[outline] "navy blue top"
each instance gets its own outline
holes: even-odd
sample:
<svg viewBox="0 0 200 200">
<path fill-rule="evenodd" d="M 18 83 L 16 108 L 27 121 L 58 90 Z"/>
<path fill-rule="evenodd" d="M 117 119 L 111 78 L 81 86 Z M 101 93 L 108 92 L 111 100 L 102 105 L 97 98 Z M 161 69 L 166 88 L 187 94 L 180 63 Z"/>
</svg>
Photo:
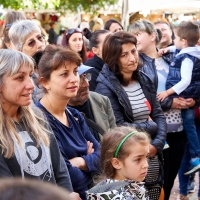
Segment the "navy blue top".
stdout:
<svg viewBox="0 0 200 200">
<path fill-rule="evenodd" d="M 69 107 L 66 110 L 66 115 L 67 115 L 70 127 L 68 127 L 62 123 L 46 110 L 44 106 L 38 102 L 35 104 L 44 112 L 51 127 L 55 135 L 61 152 L 67 165 L 71 179 L 74 191 L 80 194 L 81 199 L 86 199 L 85 191 L 88 190 L 88 185 L 92 182 L 91 176 L 91 172 L 99 171 L 100 165 L 100 153 L 99 148 L 100 146 L 89 130 L 89 129 L 83 117 L 80 112 L 73 108 Z M 87 171 L 83 171 L 76 167 L 74 167 L 70 164 L 69 160 L 75 157 L 82 157 L 85 161 L 87 165 L 88 169 Z M 93 142 L 94 153 L 87 155 L 87 141 Z"/>
</svg>

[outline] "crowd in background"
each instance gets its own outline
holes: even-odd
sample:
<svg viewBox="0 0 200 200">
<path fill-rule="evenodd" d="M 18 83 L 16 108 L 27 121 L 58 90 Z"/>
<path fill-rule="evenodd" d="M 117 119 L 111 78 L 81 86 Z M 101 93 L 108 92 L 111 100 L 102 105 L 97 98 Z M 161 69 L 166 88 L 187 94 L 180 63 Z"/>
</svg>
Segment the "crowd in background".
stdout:
<svg viewBox="0 0 200 200">
<path fill-rule="evenodd" d="M 188 200 L 188 193 L 194 190 L 194 173 L 200 170 L 200 129 L 199 125 L 200 109 L 200 47 L 198 47 L 200 35 L 199 26 L 191 22 L 181 22 L 177 27 L 173 27 L 165 21 L 159 21 L 155 23 L 145 20 L 139 20 L 129 25 L 129 30 L 125 32 L 122 25 L 116 19 L 110 19 L 103 25 L 102 19 L 98 18 L 90 25 L 85 18 L 79 26 L 60 31 L 59 37 L 55 31 L 55 22 L 51 22 L 48 34 L 36 20 L 28 20 L 22 12 L 10 11 L 4 17 L 1 39 L 0 64 L 0 178 L 4 178 L 0 183 L 0 194 L 2 200 L 34 199 L 37 194 L 39 199 L 119 199 L 168 200 L 177 174 L 179 178 L 180 195 L 176 199 Z M 34 182 L 38 180 L 58 185 L 63 188 L 57 188 L 50 184 Z M 18 196 L 21 190 L 24 195 L 23 199 Z M 11 181 L 7 178 L 19 178 Z M 47 195 L 46 190 L 51 191 Z M 200 200 L 200 189 L 198 196 Z"/>
</svg>

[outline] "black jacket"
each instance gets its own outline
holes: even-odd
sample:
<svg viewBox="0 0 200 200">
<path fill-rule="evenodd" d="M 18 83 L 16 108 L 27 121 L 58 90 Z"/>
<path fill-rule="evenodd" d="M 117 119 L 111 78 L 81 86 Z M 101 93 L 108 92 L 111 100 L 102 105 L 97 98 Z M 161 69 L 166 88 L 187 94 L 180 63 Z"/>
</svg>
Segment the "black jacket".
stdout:
<svg viewBox="0 0 200 200">
<path fill-rule="evenodd" d="M 148 76 L 141 72 L 139 82 L 146 98 L 149 102 L 151 106 L 152 110 L 150 116 L 153 121 L 148 121 L 141 123 L 134 123 L 134 117 L 132 113 L 132 110 L 130 102 L 125 91 L 116 77 L 109 69 L 107 65 L 105 64 L 97 79 L 97 83 L 96 92 L 106 96 L 109 98 L 113 109 L 116 120 L 116 125 L 127 125 L 132 126 L 143 129 L 149 133 L 153 139 L 151 144 L 156 147 L 159 152 L 162 152 L 165 140 L 166 140 L 166 120 L 162 110 L 158 101 L 156 97 L 156 92 L 152 83 Z"/>
<path fill-rule="evenodd" d="M 92 58 L 87 60 L 84 64 L 91 67 L 94 67 L 94 69 L 91 69 L 86 72 L 93 74 L 92 75 L 92 77 L 90 83 L 89 90 L 91 91 L 95 91 L 97 84 L 96 80 L 98 76 L 100 71 L 101 71 L 104 64 L 104 61 L 100 58 L 97 56 L 95 54 Z"/>
<path fill-rule="evenodd" d="M 48 32 L 49 36 L 48 40 L 49 44 L 56 44 L 57 40 L 57 35 L 53 28 L 50 28 Z"/>
<path fill-rule="evenodd" d="M 153 59 L 149 57 L 144 54 L 140 53 L 139 55 L 141 62 L 142 60 L 143 65 L 141 69 L 144 73 L 148 75 L 148 76 L 152 81 L 154 84 L 156 91 L 158 87 L 158 79 L 157 72 L 155 64 L 155 59 Z M 167 110 L 171 109 L 172 104 L 173 100 L 173 98 L 172 97 L 168 97 L 162 102 L 160 102 L 161 106 L 163 111 L 167 111 Z M 173 54 L 168 54 L 165 56 L 163 56 L 163 59 L 169 64 L 170 62 L 173 58 Z"/>
</svg>

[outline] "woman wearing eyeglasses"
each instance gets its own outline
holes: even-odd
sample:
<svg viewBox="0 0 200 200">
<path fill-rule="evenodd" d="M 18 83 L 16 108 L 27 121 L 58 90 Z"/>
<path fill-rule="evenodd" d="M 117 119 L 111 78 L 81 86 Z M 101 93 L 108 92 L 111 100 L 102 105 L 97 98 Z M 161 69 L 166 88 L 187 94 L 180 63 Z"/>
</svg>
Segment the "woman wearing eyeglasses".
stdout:
<svg viewBox="0 0 200 200">
<path fill-rule="evenodd" d="M 75 192 L 79 193 L 82 199 L 86 199 L 85 191 L 88 190 L 89 185 L 92 183 L 91 173 L 99 171 L 99 145 L 91 133 L 81 113 L 74 108 L 66 107 L 70 99 L 76 96 L 78 90 L 79 82 L 78 66 L 81 66 L 81 59 L 78 54 L 68 49 L 61 47 L 57 47 L 49 44 L 44 51 L 38 65 L 39 74 L 41 83 L 44 89 L 45 95 L 36 105 L 43 111 L 55 135 L 61 152 L 67 165 L 71 179 L 73 188 Z"/>
<path fill-rule="evenodd" d="M 10 44 L 9 48 L 17 50 L 24 53 L 29 56 L 33 56 L 36 52 L 44 50 L 45 46 L 46 46 L 44 38 L 39 27 L 35 22 L 28 20 L 22 20 L 14 23 L 12 25 L 9 31 Z M 36 66 L 35 67 L 34 72 L 32 77 L 35 87 L 32 94 L 32 98 L 34 103 L 35 103 L 40 99 L 41 99 L 43 95 L 43 91 L 42 88 L 38 82 L 38 70 Z"/>
<path fill-rule="evenodd" d="M 81 29 L 77 28 L 71 28 L 73 29 L 68 29 L 65 33 L 63 37 L 62 44 L 63 47 L 66 47 L 70 49 L 75 52 L 79 53 L 79 54 L 82 59 L 82 63 L 85 63 L 87 59 L 86 47 L 85 46 L 83 38 L 83 33 Z"/>
</svg>

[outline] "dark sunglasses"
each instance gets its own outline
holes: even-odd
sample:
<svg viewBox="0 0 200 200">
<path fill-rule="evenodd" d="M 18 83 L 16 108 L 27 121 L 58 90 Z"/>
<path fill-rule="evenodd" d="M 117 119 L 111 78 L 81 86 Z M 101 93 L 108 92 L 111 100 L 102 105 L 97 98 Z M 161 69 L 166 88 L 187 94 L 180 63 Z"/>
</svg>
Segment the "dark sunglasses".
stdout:
<svg viewBox="0 0 200 200">
<path fill-rule="evenodd" d="M 82 30 L 79 28 L 71 28 L 73 29 L 68 29 L 67 32 L 67 34 L 73 34 L 74 32 L 78 32 L 82 33 Z"/>
<path fill-rule="evenodd" d="M 27 45 L 30 47 L 34 47 L 36 44 L 36 40 L 33 39 L 29 41 Z M 44 40 L 44 36 L 43 35 L 39 35 L 36 37 L 38 41 L 43 42 Z"/>
</svg>

